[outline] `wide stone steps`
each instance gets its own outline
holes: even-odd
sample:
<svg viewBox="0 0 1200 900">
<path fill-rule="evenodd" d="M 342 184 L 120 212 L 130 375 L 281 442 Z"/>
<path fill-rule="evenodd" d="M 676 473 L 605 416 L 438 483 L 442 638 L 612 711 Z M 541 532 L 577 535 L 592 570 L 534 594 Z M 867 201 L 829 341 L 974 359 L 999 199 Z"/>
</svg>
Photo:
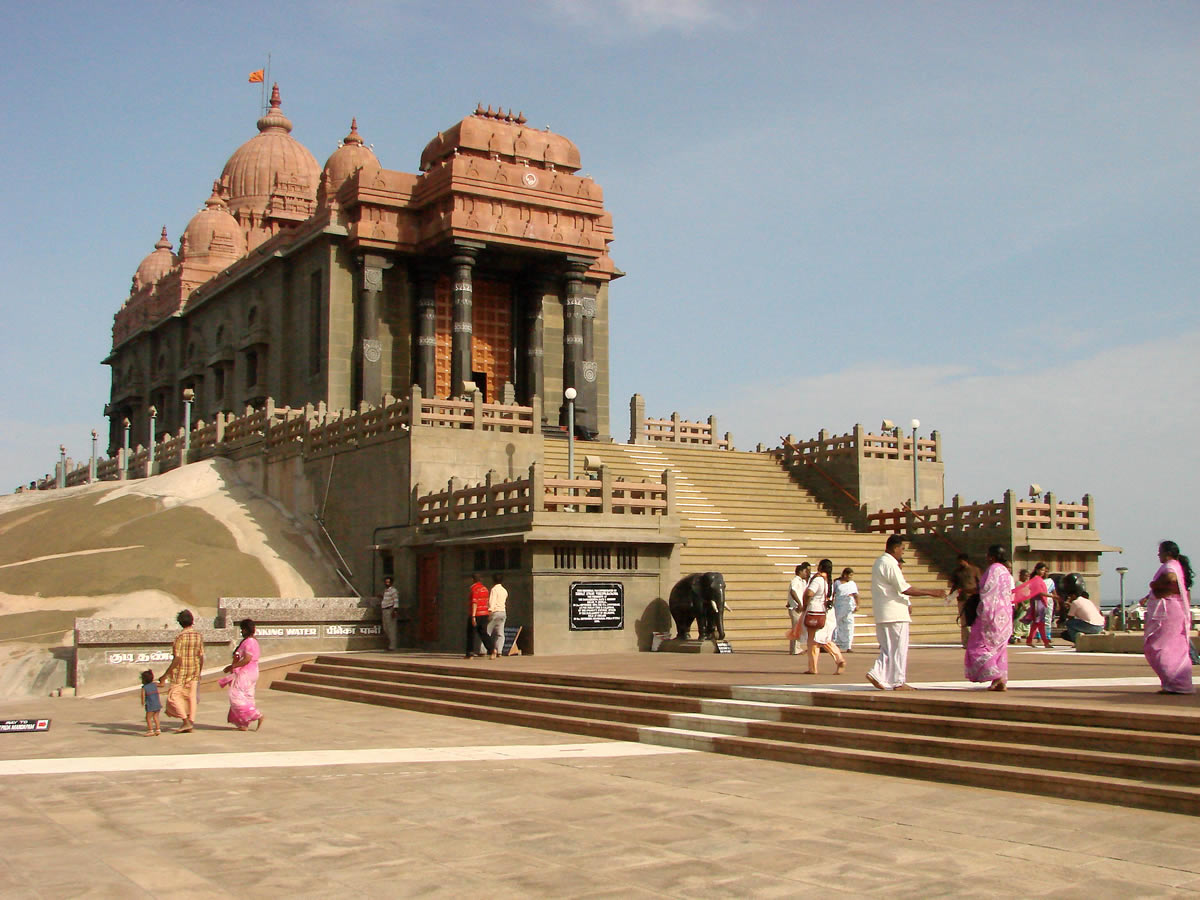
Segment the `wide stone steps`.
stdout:
<svg viewBox="0 0 1200 900">
<path fill-rule="evenodd" d="M 1117 712 L 1030 708 L 904 695 L 848 692 L 796 692 L 778 688 L 653 682 L 514 671 L 479 664 L 477 668 L 379 658 L 322 656 L 272 685 L 272 689 L 620 740 L 636 741 L 789 762 L 1022 791 L 1200 815 L 1200 721 L 1189 717 L 1149 713 L 1133 718 Z"/>
<path fill-rule="evenodd" d="M 677 506 L 686 543 L 680 554 L 681 572 L 720 571 L 726 579 L 729 608 L 726 614 L 726 635 L 744 649 L 784 649 L 789 621 L 784 606 L 788 586 L 797 562 L 832 559 L 836 576 L 845 567 L 853 568 L 860 593 L 860 606 L 856 621 L 856 641 L 869 645 L 875 641 L 870 592 L 870 570 L 882 550 L 883 535 L 857 532 L 822 505 L 806 488 L 795 483 L 770 455 L 686 447 L 580 443 L 576 445 L 577 475 L 582 469 L 585 455 L 597 456 L 615 477 L 631 480 L 657 479 L 668 469 L 675 473 Z M 957 642 L 959 635 L 954 610 L 935 601 L 919 600 L 914 603 L 912 635 L 928 642 Z M 914 587 L 941 588 L 946 576 L 910 549 L 905 572 Z M 565 474 L 568 466 L 565 441 L 545 441 L 546 473 Z"/>
</svg>

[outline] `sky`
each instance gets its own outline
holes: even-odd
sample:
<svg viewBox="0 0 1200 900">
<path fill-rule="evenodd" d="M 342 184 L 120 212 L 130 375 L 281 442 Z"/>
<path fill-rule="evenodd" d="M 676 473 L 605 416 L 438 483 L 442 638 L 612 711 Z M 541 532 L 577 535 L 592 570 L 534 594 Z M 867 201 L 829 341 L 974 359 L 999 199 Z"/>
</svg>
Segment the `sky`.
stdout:
<svg viewBox="0 0 1200 900">
<path fill-rule="evenodd" d="M 1128 566 L 1127 596 L 1141 596 L 1156 565 L 1156 542 L 1170 537 L 1200 561 L 1200 526 L 1196 521 L 1200 322 L 1200 2 L 715 2 L 707 0 L 525 0 L 521 2 L 155 3 L 113 2 L 8 4 L 0 49 L 5 114 L 0 119 L 0 288 L 6 325 L 0 337 L 0 484 L 8 490 L 52 470 L 59 444 L 85 459 L 94 427 L 104 436 L 112 318 L 164 223 L 174 244 L 231 153 L 254 134 L 261 92 L 246 76 L 268 62 L 298 139 L 322 162 L 346 133 L 352 116 L 386 168 L 414 172 L 425 143 L 482 104 L 511 108 L 575 141 L 614 218 L 613 260 L 627 274 L 611 286 L 612 422 L 621 441 L 631 394 L 642 393 L 650 416 L 716 417 L 741 449 L 891 419 L 943 434 L 947 495 L 984 501 L 1036 482 L 1065 501 L 1094 496 L 1101 539 L 1126 550 L 1103 558 L 1105 600 L 1116 595 L 1115 566 Z"/>
</svg>

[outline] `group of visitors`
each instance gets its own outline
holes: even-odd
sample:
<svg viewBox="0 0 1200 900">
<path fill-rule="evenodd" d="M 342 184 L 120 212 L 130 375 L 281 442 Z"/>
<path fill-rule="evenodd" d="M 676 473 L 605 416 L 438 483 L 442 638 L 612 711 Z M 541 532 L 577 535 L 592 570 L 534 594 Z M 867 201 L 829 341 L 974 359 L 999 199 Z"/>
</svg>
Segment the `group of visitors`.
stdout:
<svg viewBox="0 0 1200 900">
<path fill-rule="evenodd" d="M 467 659 L 482 655 L 480 648 L 486 649 L 489 659 L 498 659 L 503 653 L 505 641 L 506 609 L 508 593 L 502 582 L 502 575 L 497 573 L 492 576 L 493 585 L 490 589 L 483 584 L 479 574 L 475 572 L 469 592 L 465 655 Z"/>
<path fill-rule="evenodd" d="M 837 579 L 832 578 L 833 562 L 822 558 L 815 574 L 811 574 L 811 565 L 806 562 L 797 566 L 789 587 L 787 606 L 792 625 L 789 635 L 789 653 L 800 656 L 800 644 L 804 643 L 808 661 L 807 674 L 819 674 L 819 655 L 823 651 L 834 657 L 837 675 L 846 669 L 843 652 L 853 652 L 854 613 L 857 609 L 858 589 L 853 579 L 853 570 L 845 567 Z"/>
<path fill-rule="evenodd" d="M 959 617 L 964 629 L 964 674 L 969 681 L 989 684 L 988 690 L 1005 691 L 1008 686 L 1008 647 L 1014 630 L 1014 609 L 1025 608 L 1029 647 L 1037 637 L 1050 647 L 1054 589 L 1049 581 L 1045 564 L 1036 565 L 1031 576 L 1015 584 L 1004 546 L 993 545 L 987 549 L 986 567 L 982 573 L 962 554 L 949 584 L 959 595 Z M 1190 642 L 1190 591 L 1194 576 L 1189 560 L 1172 540 L 1159 544 L 1159 566 L 1144 602 L 1147 610 L 1143 652 L 1160 680 L 1163 694 L 1193 694 L 1191 667 L 1196 656 Z M 911 597 L 949 597 L 949 591 L 915 589 L 908 584 L 902 569 L 905 541 L 900 535 L 892 535 L 872 570 L 872 592 L 879 656 L 865 678 L 879 690 L 912 690 L 906 679 Z M 1073 643 L 1079 633 L 1099 633 L 1104 620 L 1075 575 L 1064 579 L 1067 610 L 1063 638 Z"/>
<path fill-rule="evenodd" d="M 198 688 L 205 658 L 202 635 L 194 628 L 195 621 L 193 613 L 185 609 L 176 616 L 182 631 L 173 641 L 171 662 L 156 683 L 152 669 L 141 673 L 142 687 L 138 697 L 146 716 L 146 736 L 161 735 L 159 716 L 162 710 L 168 717 L 181 719 L 181 723 L 174 733 L 189 733 L 194 730 L 198 698 Z M 242 638 L 233 652 L 231 663 L 224 668 L 219 684 L 229 689 L 229 709 L 226 720 L 240 731 L 246 731 L 252 723 L 257 731 L 261 727 L 265 716 L 256 708 L 255 693 L 259 673 L 258 666 L 261 651 L 255 636 L 256 624 L 248 618 L 238 623 Z M 169 682 L 164 709 L 158 688 Z"/>
<path fill-rule="evenodd" d="M 1032 576 L 1015 586 L 1004 547 L 994 544 L 987 550 L 987 568 L 979 582 L 978 592 L 962 601 L 963 618 L 970 628 L 964 662 L 965 678 L 976 683 L 990 682 L 989 690 L 1006 691 L 1008 683 L 1007 649 L 1014 628 L 1014 608 L 1029 603 L 1023 619 L 1030 627 L 1027 643 L 1031 646 L 1037 637 L 1050 647 L 1049 624 L 1053 607 L 1044 564 L 1035 565 Z M 1172 540 L 1159 544 L 1160 567 L 1151 581 L 1145 601 L 1147 610 L 1143 653 L 1160 680 L 1162 694 L 1193 694 L 1189 590 L 1194 579 L 1190 563 Z M 1104 619 L 1084 590 L 1074 582 L 1067 586 L 1071 595 L 1063 637 L 1072 643 L 1079 633 L 1099 633 Z"/>
</svg>

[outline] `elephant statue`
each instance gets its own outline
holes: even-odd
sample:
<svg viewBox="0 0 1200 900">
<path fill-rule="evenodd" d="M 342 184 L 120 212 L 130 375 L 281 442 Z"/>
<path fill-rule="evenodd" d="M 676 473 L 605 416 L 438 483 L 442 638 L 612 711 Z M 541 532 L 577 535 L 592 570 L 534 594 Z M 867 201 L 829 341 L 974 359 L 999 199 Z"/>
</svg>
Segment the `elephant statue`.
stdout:
<svg viewBox="0 0 1200 900">
<path fill-rule="evenodd" d="M 669 599 L 669 608 L 677 628 L 677 639 L 688 639 L 692 622 L 696 621 L 699 639 L 725 639 L 724 621 L 726 584 L 723 577 L 718 571 L 687 575 L 672 588 Z"/>
</svg>

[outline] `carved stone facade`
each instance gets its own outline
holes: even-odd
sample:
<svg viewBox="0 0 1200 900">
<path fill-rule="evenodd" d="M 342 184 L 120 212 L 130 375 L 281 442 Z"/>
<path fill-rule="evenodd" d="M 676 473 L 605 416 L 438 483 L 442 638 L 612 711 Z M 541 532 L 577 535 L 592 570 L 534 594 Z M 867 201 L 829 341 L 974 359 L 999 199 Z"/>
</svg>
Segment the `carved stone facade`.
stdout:
<svg viewBox="0 0 1200 900">
<path fill-rule="evenodd" d="M 276 87 L 257 134 L 230 157 L 203 208 L 188 223 L 175 256 L 165 230 L 137 270 L 129 297 L 115 316 L 111 354 L 110 452 L 121 445 L 126 421 L 134 444 L 178 430 L 184 421 L 183 391 L 195 391 L 191 421 L 261 405 L 269 395 L 280 406 L 324 402 L 332 409 L 379 403 L 384 394 L 402 395 L 417 383 L 427 396 L 458 397 L 474 384 L 488 402 L 499 401 L 507 389 L 525 404 L 538 395 L 551 425 L 559 424 L 566 387 L 577 389 L 576 424 L 581 436 L 608 435 L 608 283 L 621 274 L 607 254 L 613 227 L 599 186 L 579 172 L 579 151 L 566 137 L 528 127 L 524 117 L 482 108 L 435 137 L 421 154 L 418 175 L 384 169 L 358 133 L 357 121 L 322 169 L 292 134 Z"/>
</svg>

